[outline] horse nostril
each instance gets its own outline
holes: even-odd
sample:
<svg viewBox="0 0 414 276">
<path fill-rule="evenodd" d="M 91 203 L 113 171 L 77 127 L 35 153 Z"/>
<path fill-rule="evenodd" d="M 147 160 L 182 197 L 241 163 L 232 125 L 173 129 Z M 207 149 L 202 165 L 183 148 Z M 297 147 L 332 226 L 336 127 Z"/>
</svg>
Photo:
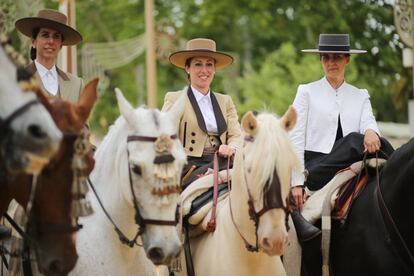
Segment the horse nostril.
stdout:
<svg viewBox="0 0 414 276">
<path fill-rule="evenodd" d="M 62 270 L 62 264 L 59 260 L 55 259 L 57 260 L 53 260 L 49 265 L 49 271 L 53 273 L 60 273 Z"/>
<path fill-rule="evenodd" d="M 151 248 L 148 252 L 148 256 L 150 260 L 151 259 L 154 263 L 154 264 L 159 263 L 164 259 L 164 254 L 162 249 L 158 247 L 153 247 L 155 248 Z"/>
<path fill-rule="evenodd" d="M 266 248 L 269 248 L 270 247 L 270 243 L 268 238 L 263 238 L 262 242 L 262 246 Z"/>
<path fill-rule="evenodd" d="M 42 129 L 40 126 L 36 125 L 30 125 L 28 128 L 28 130 L 29 134 L 35 138 L 40 139 L 42 139 L 46 137 L 47 135 Z"/>
</svg>

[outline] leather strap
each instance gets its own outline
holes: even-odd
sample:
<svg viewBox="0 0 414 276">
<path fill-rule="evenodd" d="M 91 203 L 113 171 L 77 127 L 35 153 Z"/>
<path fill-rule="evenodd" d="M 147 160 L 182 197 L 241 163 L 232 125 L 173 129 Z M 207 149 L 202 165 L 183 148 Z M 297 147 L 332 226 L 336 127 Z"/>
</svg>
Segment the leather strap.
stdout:
<svg viewBox="0 0 414 276">
<path fill-rule="evenodd" d="M 194 268 L 191 251 L 190 240 L 189 235 L 189 231 L 188 226 L 186 226 L 184 227 L 185 235 L 184 248 L 185 258 L 186 262 L 187 276 L 195 276 Z"/>
<path fill-rule="evenodd" d="M 207 224 L 207 231 L 210 232 L 214 232 L 216 227 L 216 212 L 218 197 L 218 181 L 219 183 L 218 177 L 219 169 L 218 152 L 216 151 L 214 155 L 213 168 L 214 173 L 213 176 L 214 180 L 213 185 L 213 202 L 211 216 L 209 221 Z"/>
</svg>

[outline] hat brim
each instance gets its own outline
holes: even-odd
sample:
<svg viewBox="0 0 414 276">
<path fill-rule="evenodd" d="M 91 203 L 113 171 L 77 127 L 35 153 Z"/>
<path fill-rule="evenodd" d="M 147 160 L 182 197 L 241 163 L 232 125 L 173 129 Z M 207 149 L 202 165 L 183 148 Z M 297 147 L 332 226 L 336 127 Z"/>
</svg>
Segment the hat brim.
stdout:
<svg viewBox="0 0 414 276">
<path fill-rule="evenodd" d="M 307 53 L 335 53 L 352 54 L 362 54 L 368 52 L 365 50 L 358 50 L 352 49 L 348 51 L 321 51 L 318 49 L 305 49 L 300 51 Z"/>
<path fill-rule="evenodd" d="M 227 54 L 220 52 L 215 52 L 207 50 L 182 50 L 184 51 L 179 51 L 174 53 L 170 55 L 169 59 L 172 64 L 180 68 L 185 68 L 185 63 L 187 59 L 195 57 L 210 57 L 214 59 L 216 61 L 215 65 L 216 69 L 221 68 L 223 68 L 232 64 L 234 59 L 233 58 L 233 57 Z"/>
<path fill-rule="evenodd" d="M 62 34 L 64 39 L 62 45 L 74 45 L 82 41 L 82 37 L 80 33 L 71 27 L 61 23 L 55 21 L 37 17 L 25 17 L 27 18 L 22 18 L 16 21 L 15 24 L 16 29 L 25 35 L 31 38 L 32 36 L 32 30 L 36 28 L 49 28 L 54 29 L 58 31 Z"/>
</svg>

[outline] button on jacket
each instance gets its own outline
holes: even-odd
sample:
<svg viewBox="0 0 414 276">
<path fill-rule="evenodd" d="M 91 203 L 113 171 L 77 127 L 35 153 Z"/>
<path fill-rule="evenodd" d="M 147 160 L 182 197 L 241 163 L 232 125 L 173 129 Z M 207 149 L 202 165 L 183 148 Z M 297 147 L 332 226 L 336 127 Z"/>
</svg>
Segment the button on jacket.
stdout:
<svg viewBox="0 0 414 276">
<path fill-rule="evenodd" d="M 165 97 L 164 102 L 163 111 L 169 110 L 176 100 L 184 93 L 188 95 L 186 99 L 185 109 L 178 126 L 178 134 L 187 155 L 194 157 L 200 157 L 202 156 L 205 145 L 209 143 L 208 139 L 214 138 L 208 135 L 204 120 L 195 98 L 191 90 L 185 87 L 183 90 L 172 92 L 168 92 Z M 218 134 L 221 144 L 225 144 L 236 148 L 240 147 L 241 141 L 241 128 L 238 122 L 238 116 L 232 100 L 230 96 L 214 92 L 210 92 L 214 113 L 217 123 Z"/>
<path fill-rule="evenodd" d="M 292 142 L 297 150 L 302 164 L 304 164 L 304 151 L 310 151 L 319 152 L 327 154 L 332 150 L 334 144 L 338 126 L 338 117 L 339 115 L 344 137 L 351 132 L 356 132 L 364 134 L 367 129 L 371 129 L 379 134 L 378 126 L 372 112 L 368 91 L 365 89 L 359 89 L 345 82 L 339 88 L 335 90 L 325 77 L 317 81 L 307 84 L 299 85 L 293 105 L 298 113 L 298 119 L 295 127 L 290 134 Z M 297 172 L 292 175 L 292 185 L 303 185 L 304 181 L 304 174 Z"/>
</svg>

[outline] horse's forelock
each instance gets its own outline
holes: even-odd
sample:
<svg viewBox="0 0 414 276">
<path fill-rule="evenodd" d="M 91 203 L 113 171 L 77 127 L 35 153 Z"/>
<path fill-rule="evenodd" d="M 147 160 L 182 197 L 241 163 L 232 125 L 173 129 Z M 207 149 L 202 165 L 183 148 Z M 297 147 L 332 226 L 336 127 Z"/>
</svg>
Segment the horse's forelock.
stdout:
<svg viewBox="0 0 414 276">
<path fill-rule="evenodd" d="M 256 193 L 260 194 L 263 190 L 265 185 L 269 179 L 272 180 L 274 170 L 276 167 L 282 186 L 282 193 L 286 195 L 286 191 L 283 191 L 283 187 L 288 187 L 288 183 L 290 179 L 291 169 L 298 166 L 299 162 L 294 151 L 289 138 L 285 130 L 280 125 L 280 121 L 275 115 L 268 113 L 262 113 L 257 116 L 258 124 L 258 131 L 254 139 L 250 152 L 245 152 L 246 158 L 252 164 L 252 179 L 255 179 L 255 185 Z"/>
</svg>

